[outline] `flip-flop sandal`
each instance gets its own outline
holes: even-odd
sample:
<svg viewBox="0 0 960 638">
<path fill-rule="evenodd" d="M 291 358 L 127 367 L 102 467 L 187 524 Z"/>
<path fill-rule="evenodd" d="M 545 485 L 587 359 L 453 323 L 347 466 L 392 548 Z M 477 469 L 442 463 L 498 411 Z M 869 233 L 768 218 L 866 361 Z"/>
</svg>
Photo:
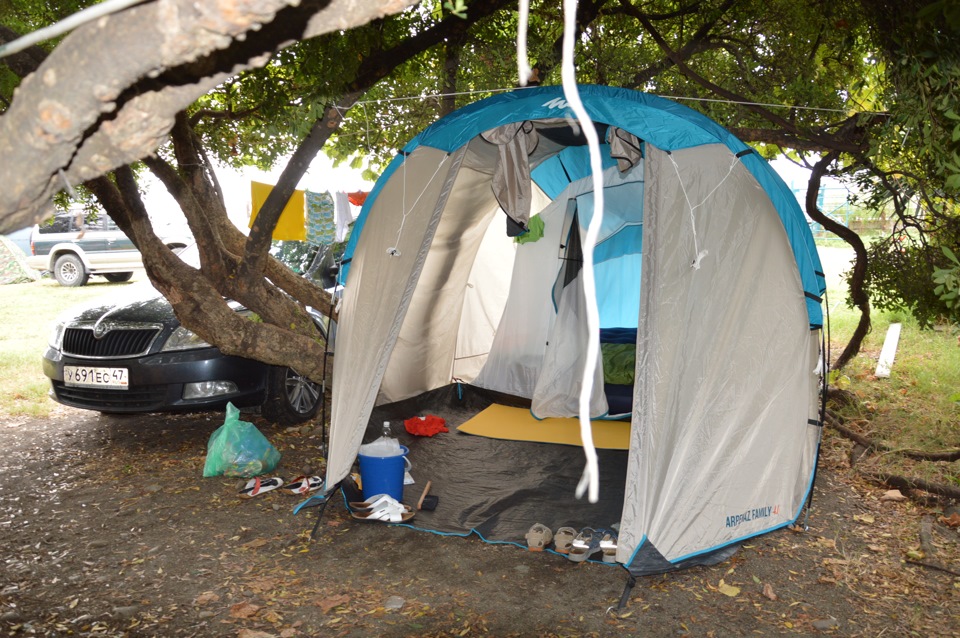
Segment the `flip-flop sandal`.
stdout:
<svg viewBox="0 0 960 638">
<path fill-rule="evenodd" d="M 599 535 L 591 528 L 583 528 L 574 540 L 567 555 L 568 559 L 574 562 L 583 562 L 599 551 Z"/>
<path fill-rule="evenodd" d="M 599 544 L 599 547 L 602 552 L 602 560 L 606 563 L 617 563 L 616 558 L 617 546 L 618 538 L 616 533 L 612 531 L 606 531 L 603 536 Z"/>
<path fill-rule="evenodd" d="M 540 523 L 535 523 L 528 531 L 525 536 L 528 546 L 529 551 L 539 552 L 544 550 L 546 546 L 550 543 L 553 538 L 553 532 L 547 527 Z"/>
<path fill-rule="evenodd" d="M 323 485 L 323 478 L 316 476 L 307 477 L 305 476 L 299 476 L 284 488 L 288 493 L 295 495 L 303 494 L 320 489 Z"/>
<path fill-rule="evenodd" d="M 410 507 L 394 501 L 394 503 L 385 503 L 380 507 L 366 511 L 354 511 L 350 513 L 354 519 L 366 522 L 401 523 L 406 522 L 414 518 L 415 513 Z"/>
<path fill-rule="evenodd" d="M 391 496 L 387 494 L 377 494 L 362 502 L 354 501 L 348 503 L 349 509 L 356 511 L 369 511 L 380 507 L 386 504 L 387 505 L 400 506 L 399 502 Z"/>
<path fill-rule="evenodd" d="M 577 531 L 571 527 L 560 527 L 554 536 L 554 547 L 555 551 L 561 554 L 568 554 L 572 543 L 577 535 Z"/>
<path fill-rule="evenodd" d="M 254 477 L 240 490 L 239 495 L 242 498 L 251 498 L 260 494 L 277 489 L 283 485 L 283 479 L 279 477 L 274 477 L 266 479 L 262 479 L 259 477 Z"/>
</svg>

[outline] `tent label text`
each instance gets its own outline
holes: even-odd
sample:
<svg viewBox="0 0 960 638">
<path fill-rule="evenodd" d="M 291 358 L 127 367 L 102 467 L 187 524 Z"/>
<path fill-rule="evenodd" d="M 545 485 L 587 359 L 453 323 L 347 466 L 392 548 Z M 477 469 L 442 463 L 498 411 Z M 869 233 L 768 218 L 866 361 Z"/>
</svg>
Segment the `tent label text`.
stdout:
<svg viewBox="0 0 960 638">
<path fill-rule="evenodd" d="M 743 523 L 763 518 L 766 518 L 779 513 L 779 506 L 766 506 L 762 507 L 749 509 L 742 513 L 726 517 L 726 528 L 736 527 Z"/>
</svg>

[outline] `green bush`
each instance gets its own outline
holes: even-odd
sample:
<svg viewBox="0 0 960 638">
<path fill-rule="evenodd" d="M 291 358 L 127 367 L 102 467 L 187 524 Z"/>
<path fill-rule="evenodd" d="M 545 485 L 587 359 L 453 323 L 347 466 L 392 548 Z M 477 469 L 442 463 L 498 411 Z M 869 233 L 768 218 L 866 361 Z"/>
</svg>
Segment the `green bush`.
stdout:
<svg viewBox="0 0 960 638">
<path fill-rule="evenodd" d="M 938 286 L 934 286 L 934 273 L 956 266 L 939 247 L 912 243 L 908 240 L 900 241 L 895 238 L 888 238 L 871 245 L 868 249 L 868 267 L 864 284 L 873 306 L 880 310 L 895 312 L 907 312 L 915 317 L 921 328 L 929 328 L 946 319 L 956 319 L 957 313 L 956 300 L 951 306 L 948 299 L 943 298 Z M 846 274 L 848 282 L 853 270 Z"/>
<path fill-rule="evenodd" d="M 934 292 L 950 311 L 950 319 L 955 322 L 960 316 L 960 262 L 952 250 L 946 246 L 942 246 L 942 251 L 950 263 L 948 267 L 934 269 L 933 280 L 936 285 Z"/>
</svg>

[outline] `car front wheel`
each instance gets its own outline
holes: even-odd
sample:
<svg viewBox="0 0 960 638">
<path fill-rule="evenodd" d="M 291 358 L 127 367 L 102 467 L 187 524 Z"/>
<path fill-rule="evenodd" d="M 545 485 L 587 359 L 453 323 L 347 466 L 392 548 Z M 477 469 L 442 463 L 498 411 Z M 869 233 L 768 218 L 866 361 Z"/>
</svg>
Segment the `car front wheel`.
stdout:
<svg viewBox="0 0 960 638">
<path fill-rule="evenodd" d="M 322 396 L 321 386 L 313 382 L 289 368 L 276 367 L 271 369 L 268 381 L 268 398 L 261 408 L 261 415 L 270 421 L 284 425 L 292 425 L 304 422 L 314 417 L 321 406 Z"/>
<path fill-rule="evenodd" d="M 109 282 L 117 283 L 129 281 L 133 276 L 134 272 L 120 272 L 116 273 L 107 273 L 103 275 Z"/>
<path fill-rule="evenodd" d="M 85 285 L 89 278 L 89 274 L 85 269 L 83 263 L 79 257 L 73 254 L 64 254 L 56 260 L 53 273 L 56 280 L 61 286 L 70 287 L 77 287 Z"/>
</svg>

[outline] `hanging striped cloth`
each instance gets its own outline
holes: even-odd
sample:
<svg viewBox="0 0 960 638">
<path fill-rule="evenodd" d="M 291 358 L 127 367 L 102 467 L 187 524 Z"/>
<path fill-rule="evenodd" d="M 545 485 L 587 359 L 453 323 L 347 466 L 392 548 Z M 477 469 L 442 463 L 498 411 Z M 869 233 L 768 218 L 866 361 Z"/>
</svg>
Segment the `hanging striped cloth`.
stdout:
<svg viewBox="0 0 960 638">
<path fill-rule="evenodd" d="M 318 193 L 307 190 L 305 194 L 307 223 L 306 224 L 306 239 L 309 244 L 330 246 L 337 240 L 337 233 L 334 200 L 329 192 Z"/>
</svg>

